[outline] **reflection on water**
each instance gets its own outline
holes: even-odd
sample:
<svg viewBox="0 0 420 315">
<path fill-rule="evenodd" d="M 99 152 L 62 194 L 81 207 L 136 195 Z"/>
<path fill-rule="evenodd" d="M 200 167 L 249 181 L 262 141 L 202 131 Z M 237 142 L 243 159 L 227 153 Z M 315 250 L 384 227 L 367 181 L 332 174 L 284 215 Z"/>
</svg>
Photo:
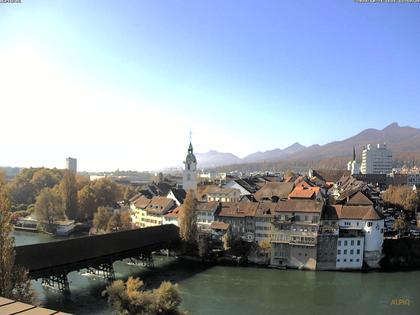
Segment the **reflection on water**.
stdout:
<svg viewBox="0 0 420 315">
<path fill-rule="evenodd" d="M 420 280 L 420 271 L 408 272 L 386 273 L 373 272 L 369 273 L 347 272 L 309 272 L 289 270 L 277 270 L 248 267 L 206 266 L 178 261 L 172 258 L 158 256 L 156 260 L 157 269 L 149 270 L 145 267 L 133 266 L 123 262 L 114 263 L 116 278 L 125 279 L 129 276 L 137 276 L 144 280 L 148 288 L 157 287 L 163 279 L 178 283 L 183 299 L 182 308 L 193 314 L 209 315 L 214 314 L 250 314 L 338 314 L 342 315 L 367 314 L 420 314 L 420 291 L 418 287 Z M 43 289 L 38 280 L 34 285 L 42 305 L 67 312 L 78 314 L 112 314 L 105 299 L 101 294 L 106 285 L 105 281 L 89 276 L 84 276 L 77 272 L 69 273 L 71 295 L 65 298 L 61 294 Z M 50 241 L 55 240 L 46 235 L 23 232 L 14 232 L 18 244 Z M 408 299 L 410 305 L 392 305 L 392 301 L 399 298 Z"/>
</svg>

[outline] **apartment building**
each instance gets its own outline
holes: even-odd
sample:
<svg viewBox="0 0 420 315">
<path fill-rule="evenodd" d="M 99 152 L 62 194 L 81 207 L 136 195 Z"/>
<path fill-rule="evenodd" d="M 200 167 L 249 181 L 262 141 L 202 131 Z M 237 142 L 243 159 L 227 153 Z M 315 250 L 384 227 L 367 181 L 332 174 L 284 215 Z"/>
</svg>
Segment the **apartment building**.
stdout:
<svg viewBox="0 0 420 315">
<path fill-rule="evenodd" d="M 277 205 L 277 203 L 267 202 L 260 202 L 258 206 L 255 216 L 255 242 L 260 244 L 262 240 L 271 241 L 272 220 L 273 220 Z"/>
<path fill-rule="evenodd" d="M 246 241 L 253 242 L 255 237 L 255 216 L 258 207 L 258 203 L 253 203 L 249 202 L 236 203 L 229 202 L 225 203 L 221 203 L 218 213 L 216 217 L 216 221 L 224 222 L 229 224 L 231 229 L 232 235 L 235 236 L 240 237 Z"/>
<path fill-rule="evenodd" d="M 155 197 L 148 199 L 144 197 L 139 197 L 131 206 L 132 214 L 132 218 L 133 224 L 141 228 L 146 227 L 155 226 L 164 224 L 164 216 L 172 210 L 176 208 L 176 204 L 174 200 L 169 198 L 163 197 Z"/>
<path fill-rule="evenodd" d="M 321 216 L 325 203 L 313 200 L 290 199 L 278 202 L 274 219 L 272 223 L 271 252 L 271 261 L 271 266 L 316 270 L 317 257 L 317 239 Z"/>
<path fill-rule="evenodd" d="M 390 174 L 392 171 L 392 151 L 388 150 L 385 144 L 378 144 L 375 146 L 368 144 L 362 151 L 361 174 Z"/>
</svg>

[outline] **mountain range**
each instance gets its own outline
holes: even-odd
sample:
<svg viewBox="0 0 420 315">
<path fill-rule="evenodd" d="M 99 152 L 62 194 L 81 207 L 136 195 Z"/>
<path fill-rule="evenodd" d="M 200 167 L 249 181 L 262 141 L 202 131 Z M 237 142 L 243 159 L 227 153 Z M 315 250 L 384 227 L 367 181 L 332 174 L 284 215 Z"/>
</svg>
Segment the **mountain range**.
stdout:
<svg viewBox="0 0 420 315">
<path fill-rule="evenodd" d="M 256 152 L 241 158 L 231 153 L 223 153 L 212 150 L 206 153 L 197 153 L 196 156 L 198 161 L 199 167 L 208 168 L 236 164 L 269 162 L 284 161 L 314 161 L 329 158 L 336 158 L 351 157 L 354 145 L 356 150 L 358 161 L 361 157 L 361 150 L 368 144 L 385 143 L 389 149 L 393 151 L 394 156 L 404 152 L 420 152 L 420 129 L 407 126 L 399 126 L 398 123 L 393 123 L 381 130 L 375 129 L 367 129 L 349 138 L 340 141 L 336 141 L 323 145 L 316 144 L 306 147 L 297 142 L 287 148 L 281 149 L 278 148 L 262 152 Z"/>
</svg>

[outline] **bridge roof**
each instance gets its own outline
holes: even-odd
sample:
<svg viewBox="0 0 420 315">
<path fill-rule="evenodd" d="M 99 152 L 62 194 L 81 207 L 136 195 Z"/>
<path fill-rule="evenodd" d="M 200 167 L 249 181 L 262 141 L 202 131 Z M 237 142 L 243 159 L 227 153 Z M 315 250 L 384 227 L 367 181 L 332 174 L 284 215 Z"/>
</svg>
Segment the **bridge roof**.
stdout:
<svg viewBox="0 0 420 315">
<path fill-rule="evenodd" d="M 15 247 L 16 255 L 16 264 L 23 266 L 31 272 L 35 272 L 53 268 L 92 260 L 103 257 L 116 255 L 127 252 L 132 252 L 146 248 L 152 248 L 156 245 L 175 242 L 179 240 L 179 235 L 178 228 L 174 225 L 165 225 L 132 230 L 116 232 L 108 234 L 89 236 L 77 238 L 54 242 L 29 245 L 19 246 Z"/>
</svg>

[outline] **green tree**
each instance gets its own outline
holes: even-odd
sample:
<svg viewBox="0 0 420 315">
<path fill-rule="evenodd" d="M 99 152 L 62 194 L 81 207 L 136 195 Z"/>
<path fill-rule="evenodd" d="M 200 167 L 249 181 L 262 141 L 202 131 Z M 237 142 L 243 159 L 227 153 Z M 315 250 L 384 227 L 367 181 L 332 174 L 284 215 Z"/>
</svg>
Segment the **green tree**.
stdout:
<svg viewBox="0 0 420 315">
<path fill-rule="evenodd" d="M 185 199 L 182 207 L 182 211 L 180 211 L 179 222 L 179 228 L 180 235 L 183 240 L 188 243 L 195 243 L 197 240 L 196 210 L 197 201 L 196 201 L 193 190 L 189 190 Z"/>
<path fill-rule="evenodd" d="M 97 231 L 101 232 L 105 232 L 108 228 L 108 224 L 112 215 L 112 213 L 105 207 L 99 207 L 94 215 L 93 222 L 93 226 Z"/>
<path fill-rule="evenodd" d="M 38 220 L 42 222 L 45 221 L 49 224 L 52 224 L 56 220 L 60 220 L 64 218 L 64 214 L 63 203 L 59 192 L 55 189 L 48 188 L 44 188 L 40 193 L 36 199 L 35 208 L 35 214 Z"/>
<path fill-rule="evenodd" d="M 152 290 L 142 290 L 144 283 L 139 279 L 130 277 L 127 281 L 117 280 L 107 287 L 103 294 L 108 297 L 108 301 L 116 314 L 146 315 L 165 314 L 170 315 L 183 314 L 179 309 L 182 300 L 177 286 L 165 281 L 156 289 Z"/>
<path fill-rule="evenodd" d="M 11 215 L 10 210 L 10 202 L 7 197 L 5 189 L 4 175 L 0 172 L 0 254 L 0 295 L 7 298 L 14 299 L 24 302 L 31 303 L 34 297 L 29 278 L 28 278 L 26 270 L 14 264 L 14 240 L 11 235 L 13 227 L 10 221 Z"/>
<path fill-rule="evenodd" d="M 64 211 L 66 215 L 69 219 L 73 219 L 73 220 L 78 218 L 78 208 L 77 191 L 77 187 L 76 178 L 74 172 L 66 170 L 64 174 L 63 178 L 60 183 L 59 187 L 63 202 Z"/>
<path fill-rule="evenodd" d="M 130 212 L 122 212 L 118 211 L 113 214 L 110 218 L 107 225 L 107 231 L 115 231 L 128 230 L 132 228 L 131 217 L 129 213 Z"/>
</svg>

